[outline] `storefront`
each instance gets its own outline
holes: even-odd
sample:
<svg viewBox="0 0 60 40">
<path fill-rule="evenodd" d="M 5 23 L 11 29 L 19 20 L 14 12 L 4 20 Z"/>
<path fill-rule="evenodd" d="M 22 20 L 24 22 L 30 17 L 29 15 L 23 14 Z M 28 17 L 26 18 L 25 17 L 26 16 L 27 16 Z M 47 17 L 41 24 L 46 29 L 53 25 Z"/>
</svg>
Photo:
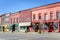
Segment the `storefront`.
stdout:
<svg viewBox="0 0 60 40">
<path fill-rule="evenodd" d="M 18 25 L 20 24 L 16 23 L 15 24 L 11 24 L 10 27 L 10 31 L 13 31 L 11 32 L 16 31 L 17 33 L 18 29 Z"/>
<path fill-rule="evenodd" d="M 32 31 L 31 24 L 31 22 L 22 22 L 24 23 L 19 23 L 20 31 L 21 32 L 25 32 L 26 30 L 31 31 Z"/>
<path fill-rule="evenodd" d="M 45 26 L 47 31 L 48 29 L 48 32 L 58 32 L 59 30 L 59 24 L 58 26 L 59 22 L 58 20 L 48 20 L 50 21 L 46 21 L 44 24 L 44 28 Z M 44 29 L 45 31 L 45 28 Z"/>
<path fill-rule="evenodd" d="M 4 33 L 5 32 L 9 31 L 8 27 L 9 29 L 8 25 L 2 25 L 2 29 Z"/>
<path fill-rule="evenodd" d="M 3 31 L 3 27 L 1 25 L 0 27 L 0 31 Z"/>
</svg>

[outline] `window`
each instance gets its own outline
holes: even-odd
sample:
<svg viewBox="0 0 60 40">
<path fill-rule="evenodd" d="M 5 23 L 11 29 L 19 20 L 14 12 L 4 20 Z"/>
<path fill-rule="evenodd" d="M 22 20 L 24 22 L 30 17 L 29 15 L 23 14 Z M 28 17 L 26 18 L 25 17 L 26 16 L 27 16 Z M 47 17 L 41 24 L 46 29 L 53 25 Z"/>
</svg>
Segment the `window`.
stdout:
<svg viewBox="0 0 60 40">
<path fill-rule="evenodd" d="M 48 15 L 46 13 L 44 16 L 44 20 L 48 20 Z"/>
<path fill-rule="evenodd" d="M 53 25 L 55 30 L 58 30 L 58 22 L 54 22 Z"/>
<path fill-rule="evenodd" d="M 13 22 L 14 24 L 15 22 L 15 17 Z"/>
<path fill-rule="evenodd" d="M 41 19 L 41 16 L 39 16 L 39 19 Z"/>
<path fill-rule="evenodd" d="M 41 19 L 41 13 L 39 13 L 39 19 Z"/>
<path fill-rule="evenodd" d="M 20 29 L 21 30 L 25 30 L 26 28 L 21 26 Z"/>
<path fill-rule="evenodd" d="M 16 21 L 18 24 L 18 17 Z"/>
<path fill-rule="evenodd" d="M 5 21 L 5 23 L 9 23 L 9 21 Z"/>
<path fill-rule="evenodd" d="M 48 28 L 48 27 L 45 23 L 44 25 L 44 30 L 47 30 Z"/>
<path fill-rule="evenodd" d="M 36 17 L 34 16 L 36 15 L 33 15 L 33 19 L 34 21 Z"/>
<path fill-rule="evenodd" d="M 15 18 L 15 23 L 18 23 L 18 18 Z"/>
<path fill-rule="evenodd" d="M 12 24 L 12 20 L 11 18 L 11 22 Z"/>
<path fill-rule="evenodd" d="M 4 17 L 7 18 L 9 18 L 9 16 Z"/>
<path fill-rule="evenodd" d="M 40 27 L 38 27 L 42 30 L 43 25 L 44 24 L 40 23 Z"/>
<path fill-rule="evenodd" d="M 54 19 L 53 18 L 53 13 L 50 13 L 50 20 Z"/>
<path fill-rule="evenodd" d="M 57 19 L 60 19 L 60 12 L 57 12 L 56 15 L 57 15 Z"/>
</svg>

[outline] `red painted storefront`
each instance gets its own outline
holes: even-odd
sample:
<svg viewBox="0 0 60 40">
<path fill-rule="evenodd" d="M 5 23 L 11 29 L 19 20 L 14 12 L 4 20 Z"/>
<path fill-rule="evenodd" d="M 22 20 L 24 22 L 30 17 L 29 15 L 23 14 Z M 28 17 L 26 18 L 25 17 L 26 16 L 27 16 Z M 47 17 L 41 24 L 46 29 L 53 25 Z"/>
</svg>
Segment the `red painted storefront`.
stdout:
<svg viewBox="0 0 60 40">
<path fill-rule="evenodd" d="M 43 6 L 34 8 L 32 10 L 32 22 L 34 25 L 35 30 L 34 28 L 35 33 L 37 30 L 38 32 L 39 27 L 39 25 L 42 21 L 42 31 L 53 32 L 55 31 L 53 24 L 54 22 L 58 22 L 58 30 L 60 33 L 60 19 L 57 19 L 57 13 L 60 13 L 60 2 L 56 3 L 55 3 Z M 48 26 L 47 30 L 44 30 L 44 24 L 47 23 L 48 25 Z M 53 14 L 53 17 L 51 20 L 50 17 L 51 19 L 50 15 L 51 15 Z M 39 15 L 41 18 L 39 20 Z M 47 17 L 47 19 L 44 18 Z M 36 26 L 37 24 L 38 26 L 38 27 Z M 45 15 L 46 15 L 46 16 L 45 17 Z M 50 26 L 50 24 L 51 24 L 51 25 Z M 51 14 L 51 13 L 52 13 L 52 14 Z"/>
<path fill-rule="evenodd" d="M 37 32 L 38 31 L 38 29 L 42 30 L 43 32 L 55 32 L 56 30 L 55 30 L 55 26 L 54 26 L 55 24 L 54 23 L 57 22 L 58 23 L 58 26 L 57 26 L 57 31 L 59 31 L 60 32 L 60 16 L 59 16 L 59 19 L 58 19 L 58 16 L 57 16 L 59 12 L 59 15 L 60 15 L 60 2 L 54 3 L 53 4 L 45 5 L 44 6 L 36 7 L 36 8 L 28 9 L 28 10 L 23 10 L 14 14 L 11 14 L 11 16 L 10 16 L 10 23 L 12 23 L 12 24 L 16 22 L 14 20 L 15 18 L 18 18 L 18 22 L 17 23 L 31 22 L 31 25 L 29 26 L 29 28 L 28 28 L 31 33 L 32 31 Z M 40 28 L 40 26 L 43 26 Z M 47 28 L 45 29 L 45 27 Z M 41 25 L 40 24 L 41 24 Z M 47 26 L 47 27 L 46 27 Z"/>
</svg>

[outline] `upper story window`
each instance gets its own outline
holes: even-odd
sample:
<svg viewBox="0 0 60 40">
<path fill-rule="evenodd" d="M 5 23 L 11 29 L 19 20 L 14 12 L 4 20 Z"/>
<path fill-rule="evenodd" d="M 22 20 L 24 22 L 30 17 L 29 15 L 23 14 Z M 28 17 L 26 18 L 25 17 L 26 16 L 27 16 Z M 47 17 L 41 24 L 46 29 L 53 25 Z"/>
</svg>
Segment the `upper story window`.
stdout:
<svg viewBox="0 0 60 40">
<path fill-rule="evenodd" d="M 15 17 L 13 22 L 14 24 L 15 22 Z"/>
<path fill-rule="evenodd" d="M 33 20 L 35 20 L 36 16 L 34 14 L 33 16 Z"/>
<path fill-rule="evenodd" d="M 18 18 L 15 18 L 15 23 L 18 23 Z"/>
<path fill-rule="evenodd" d="M 11 18 L 11 22 L 12 24 L 12 20 Z"/>
<path fill-rule="evenodd" d="M 60 12 L 58 12 L 56 13 L 57 19 L 60 19 Z"/>
<path fill-rule="evenodd" d="M 44 16 L 44 20 L 48 20 L 48 15 L 46 13 Z"/>
<path fill-rule="evenodd" d="M 41 19 L 41 16 L 39 16 L 39 19 Z"/>
<path fill-rule="evenodd" d="M 39 14 L 39 19 L 41 19 L 41 14 Z"/>
<path fill-rule="evenodd" d="M 50 20 L 54 19 L 53 18 L 53 13 L 50 13 Z"/>
</svg>

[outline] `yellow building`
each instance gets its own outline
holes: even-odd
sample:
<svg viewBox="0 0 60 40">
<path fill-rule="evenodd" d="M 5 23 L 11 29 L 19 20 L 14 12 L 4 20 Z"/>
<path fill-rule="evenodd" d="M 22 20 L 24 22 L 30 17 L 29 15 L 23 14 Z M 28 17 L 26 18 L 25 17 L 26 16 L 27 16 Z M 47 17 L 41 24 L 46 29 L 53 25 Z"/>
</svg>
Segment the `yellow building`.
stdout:
<svg viewBox="0 0 60 40">
<path fill-rule="evenodd" d="M 8 26 L 9 25 L 2 25 L 3 32 L 5 32 L 9 31 Z"/>
</svg>

